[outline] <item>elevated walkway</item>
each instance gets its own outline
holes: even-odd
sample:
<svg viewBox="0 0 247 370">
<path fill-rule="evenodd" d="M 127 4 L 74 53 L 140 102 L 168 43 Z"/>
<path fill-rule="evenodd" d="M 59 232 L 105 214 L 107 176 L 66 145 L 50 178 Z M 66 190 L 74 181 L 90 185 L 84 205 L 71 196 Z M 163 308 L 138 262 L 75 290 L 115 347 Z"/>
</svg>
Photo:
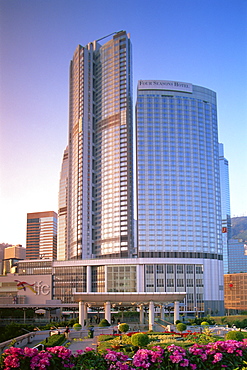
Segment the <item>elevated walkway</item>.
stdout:
<svg viewBox="0 0 247 370">
<path fill-rule="evenodd" d="M 174 331 L 175 329 L 175 327 L 173 323 L 169 321 L 163 319 L 157 318 L 155 320 L 154 330 L 157 331 L 161 332 L 162 331 Z"/>
</svg>

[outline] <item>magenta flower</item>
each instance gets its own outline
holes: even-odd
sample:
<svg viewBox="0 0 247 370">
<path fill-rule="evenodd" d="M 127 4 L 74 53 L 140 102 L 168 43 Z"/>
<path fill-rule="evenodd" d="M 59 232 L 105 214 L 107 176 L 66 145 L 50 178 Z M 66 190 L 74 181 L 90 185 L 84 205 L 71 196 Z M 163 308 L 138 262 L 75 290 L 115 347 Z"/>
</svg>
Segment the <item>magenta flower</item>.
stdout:
<svg viewBox="0 0 247 370">
<path fill-rule="evenodd" d="M 152 350 L 145 349 L 141 349 L 136 352 L 133 358 L 132 362 L 133 366 L 137 367 L 138 368 L 147 368 L 151 367 L 152 364 L 158 364 L 162 362 L 163 360 L 163 356 L 164 350 L 158 346 L 156 346 L 152 348 Z"/>
<path fill-rule="evenodd" d="M 190 364 L 190 366 L 192 370 L 196 370 L 197 369 L 197 365 L 195 364 Z"/>
<path fill-rule="evenodd" d="M 223 356 L 222 353 L 219 352 L 215 354 L 214 357 L 213 363 L 217 363 L 217 362 L 221 361 Z"/>
<path fill-rule="evenodd" d="M 86 352 L 93 351 L 94 351 L 94 349 L 90 347 L 86 347 L 84 351 Z"/>
<path fill-rule="evenodd" d="M 109 370 L 130 370 L 130 368 L 128 364 L 126 362 L 128 358 L 128 356 L 123 354 L 122 352 L 117 352 L 107 349 L 108 352 L 104 357 L 107 362 L 109 366 Z"/>
</svg>

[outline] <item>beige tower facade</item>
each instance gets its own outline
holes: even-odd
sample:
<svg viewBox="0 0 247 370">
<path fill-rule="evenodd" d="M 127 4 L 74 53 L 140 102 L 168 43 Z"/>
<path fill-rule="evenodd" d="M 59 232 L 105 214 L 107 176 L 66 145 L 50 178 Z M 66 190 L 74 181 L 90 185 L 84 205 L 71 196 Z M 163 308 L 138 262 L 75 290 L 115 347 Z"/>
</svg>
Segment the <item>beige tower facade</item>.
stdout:
<svg viewBox="0 0 247 370">
<path fill-rule="evenodd" d="M 80 45 L 76 48 L 70 68 L 69 142 L 68 149 L 68 188 L 67 211 L 67 246 L 63 247 L 67 252 L 63 253 L 66 259 L 75 259 L 131 257 L 135 255 L 133 243 L 133 143 L 132 120 L 132 95 L 131 46 L 129 37 L 126 32 L 122 31 L 114 34 L 112 38 L 102 45 L 100 40 L 93 41 L 84 47 Z"/>
</svg>

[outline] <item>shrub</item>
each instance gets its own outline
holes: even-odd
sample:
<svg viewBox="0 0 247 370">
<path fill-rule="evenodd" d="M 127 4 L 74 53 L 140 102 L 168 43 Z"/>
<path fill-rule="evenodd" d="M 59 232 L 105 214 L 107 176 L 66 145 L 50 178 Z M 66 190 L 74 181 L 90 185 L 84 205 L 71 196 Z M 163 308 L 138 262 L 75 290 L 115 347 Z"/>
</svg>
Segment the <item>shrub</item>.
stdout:
<svg viewBox="0 0 247 370">
<path fill-rule="evenodd" d="M 26 331 L 32 332 L 35 326 L 34 325 L 20 324 L 13 322 L 11 324 L 4 326 L 6 327 L 1 327 L 0 332 L 0 342 L 3 342 L 22 335 L 27 333 Z M 25 329 L 27 330 L 23 330 L 24 329 Z"/>
<path fill-rule="evenodd" d="M 111 340 L 115 338 L 113 335 L 105 335 L 101 334 L 98 338 L 99 343 L 100 342 L 107 341 Z"/>
<path fill-rule="evenodd" d="M 77 323 L 76 322 L 73 326 L 73 328 L 77 331 L 81 330 L 82 326 L 81 324 Z"/>
<path fill-rule="evenodd" d="M 231 340 L 242 341 L 244 337 L 244 334 L 242 332 L 238 331 L 232 331 L 228 332 L 225 336 L 226 341 L 227 340 Z"/>
<path fill-rule="evenodd" d="M 88 348 L 85 352 L 80 355 L 75 357 L 75 368 L 78 369 L 82 370 L 93 369 L 107 370 L 107 363 L 104 357 L 100 354 L 90 348 Z"/>
<path fill-rule="evenodd" d="M 40 344 L 43 344 L 45 348 L 49 347 L 53 347 L 62 345 L 65 341 L 66 339 L 64 334 L 60 335 L 61 334 L 57 334 L 53 335 L 40 342 Z"/>
<path fill-rule="evenodd" d="M 180 324 L 179 322 L 176 326 L 176 329 L 180 332 L 182 332 L 186 330 L 187 328 L 186 324 L 180 322 Z"/>
<path fill-rule="evenodd" d="M 181 321 L 180 320 L 176 320 L 175 324 L 178 325 L 176 324 L 181 323 Z"/>
<path fill-rule="evenodd" d="M 74 319 L 70 319 L 67 323 L 66 321 L 64 325 L 58 325 L 61 326 L 65 326 L 74 327 L 72 326 L 76 323 L 78 323 L 78 317 L 77 319 L 73 318 Z"/>
<path fill-rule="evenodd" d="M 129 325 L 125 323 L 123 323 L 119 325 L 118 328 L 120 332 L 124 332 L 124 333 L 128 331 L 129 329 Z"/>
<path fill-rule="evenodd" d="M 209 326 L 209 323 L 206 321 L 204 321 L 200 323 L 202 324 L 200 325 L 205 326 Z"/>
<path fill-rule="evenodd" d="M 110 326 L 110 324 L 106 319 L 102 319 L 99 324 L 99 327 L 105 327 Z"/>
<path fill-rule="evenodd" d="M 149 338 L 147 334 L 141 333 L 135 333 L 137 334 L 133 334 L 131 338 L 131 342 L 133 346 L 143 347 L 147 346 L 149 342 Z"/>
</svg>

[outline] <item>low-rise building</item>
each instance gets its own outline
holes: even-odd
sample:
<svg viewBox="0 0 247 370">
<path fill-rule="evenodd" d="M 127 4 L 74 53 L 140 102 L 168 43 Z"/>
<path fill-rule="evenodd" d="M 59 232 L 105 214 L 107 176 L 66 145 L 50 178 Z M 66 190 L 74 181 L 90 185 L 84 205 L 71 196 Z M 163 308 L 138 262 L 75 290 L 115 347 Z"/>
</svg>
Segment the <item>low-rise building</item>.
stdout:
<svg viewBox="0 0 247 370">
<path fill-rule="evenodd" d="M 247 310 L 247 273 L 238 273 L 234 274 L 228 274 L 224 275 L 224 289 L 225 309 L 228 310 L 235 310 L 240 311 Z"/>
</svg>

